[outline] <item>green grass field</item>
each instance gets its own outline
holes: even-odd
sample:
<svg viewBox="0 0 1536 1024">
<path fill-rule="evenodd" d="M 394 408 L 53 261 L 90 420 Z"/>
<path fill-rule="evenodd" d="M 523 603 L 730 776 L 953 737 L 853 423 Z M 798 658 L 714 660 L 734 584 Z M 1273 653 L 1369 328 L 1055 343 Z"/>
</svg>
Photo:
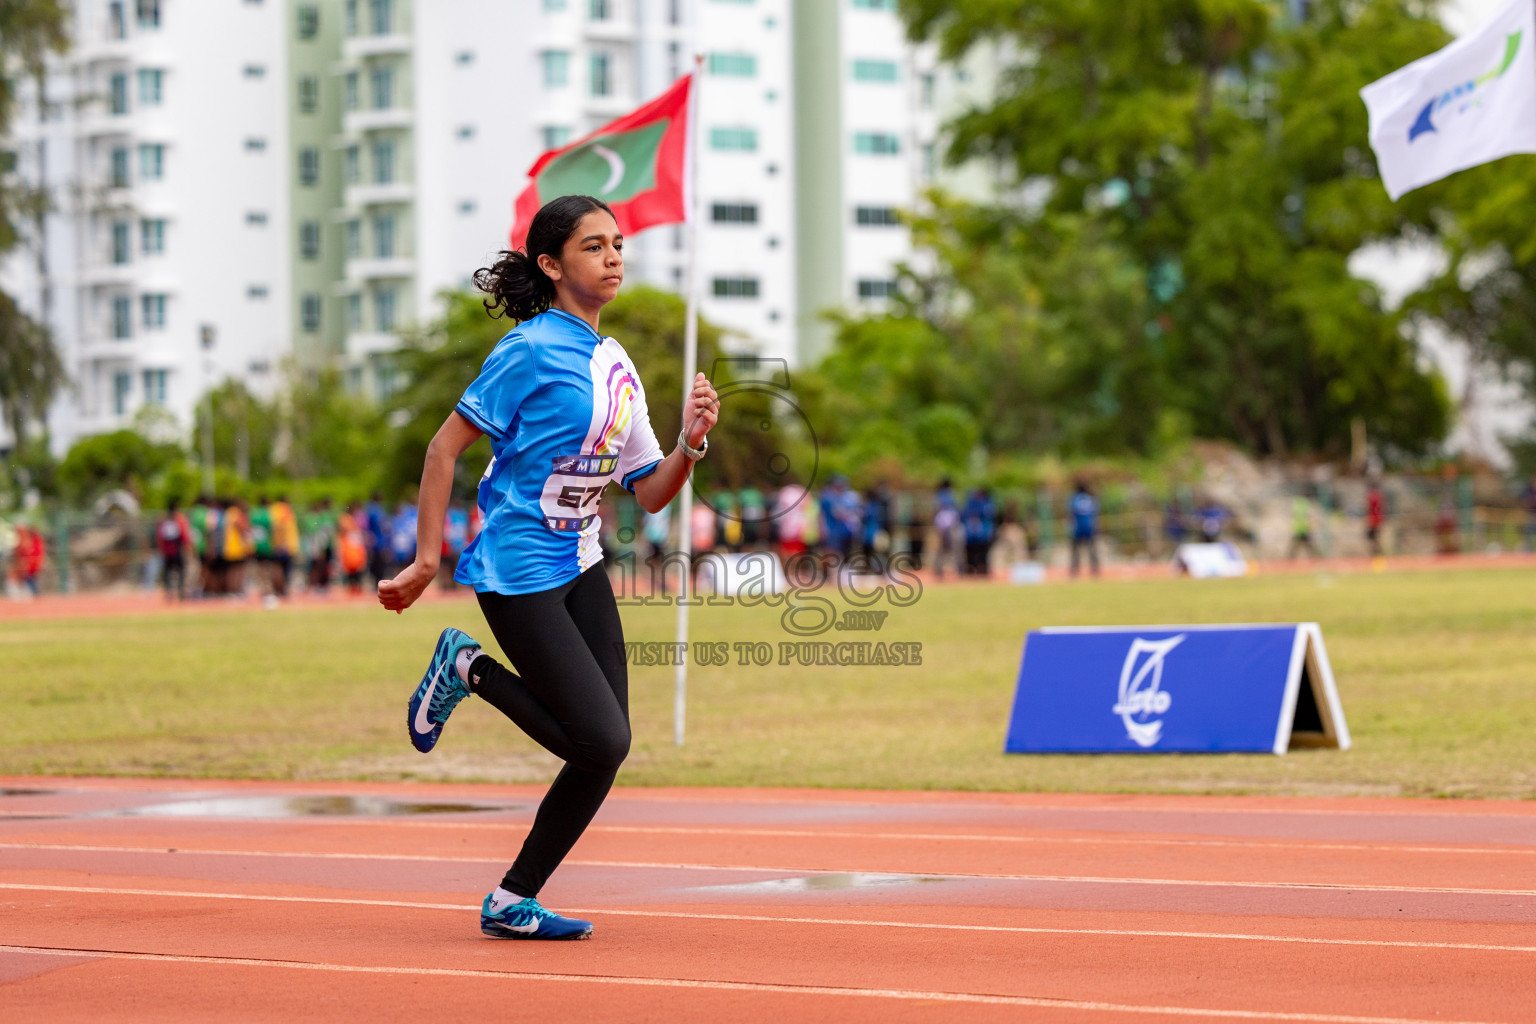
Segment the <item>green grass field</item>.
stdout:
<svg viewBox="0 0 1536 1024">
<path fill-rule="evenodd" d="M 879 634 L 830 634 L 827 638 L 921 642 L 922 667 L 870 668 L 693 667 L 688 746 L 671 744 L 672 668 L 634 668 L 631 679 L 635 743 L 620 783 L 1344 795 L 1536 797 L 1536 571 L 1500 570 L 1346 576 L 1280 576 L 1216 582 L 1178 580 L 1037 587 L 931 587 L 913 607 L 892 609 Z M 557 764 L 482 701 L 462 704 L 433 755 L 411 751 L 403 731 L 404 703 L 439 629 L 453 623 L 484 639 L 484 624 L 472 602 L 425 605 L 400 617 L 358 606 L 0 623 L 0 692 L 9 720 L 0 742 L 0 773 L 122 774 L 298 778 L 438 779 L 535 783 L 550 778 Z M 1321 621 L 1355 744 L 1353 751 L 1299 751 L 1287 755 L 1011 756 L 1000 753 L 1023 634 L 1033 626 L 1064 624 L 1298 620 Z M 694 639 L 727 642 L 788 640 L 773 608 L 705 607 L 693 611 Z M 624 611 L 629 640 L 669 640 L 675 618 L 671 608 L 628 607 Z"/>
</svg>

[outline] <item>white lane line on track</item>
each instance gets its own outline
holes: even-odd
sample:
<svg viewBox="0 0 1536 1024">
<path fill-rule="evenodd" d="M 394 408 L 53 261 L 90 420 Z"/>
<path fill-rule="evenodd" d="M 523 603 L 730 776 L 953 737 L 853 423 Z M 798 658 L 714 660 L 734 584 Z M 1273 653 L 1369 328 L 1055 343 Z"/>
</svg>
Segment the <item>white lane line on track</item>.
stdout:
<svg viewBox="0 0 1536 1024">
<path fill-rule="evenodd" d="M 689 835 L 715 835 L 741 838 L 764 837 L 825 838 L 866 840 L 994 842 L 999 843 L 1140 846 L 1219 847 L 1299 850 L 1468 854 L 1536 856 L 1536 847 L 1491 847 L 1404 845 L 1386 841 L 1379 843 L 1186 838 L 1006 835 L 969 833 L 858 832 L 854 831 L 741 827 L 645 826 L 591 825 L 586 833 Z M 352 818 L 327 818 L 316 816 L 281 820 L 285 828 L 295 824 L 311 827 L 354 827 L 379 826 L 438 830 L 507 831 L 527 833 L 529 822 L 440 821 Z M 253 819 L 228 819 L 252 824 Z M 169 818 L 161 820 L 184 822 L 184 818 Z"/>
<path fill-rule="evenodd" d="M 1397 940 L 1380 940 L 1167 930 L 1078 928 L 978 925 L 762 915 L 628 910 L 609 908 L 567 908 L 565 913 L 580 915 L 728 921 L 800 925 L 804 924 L 991 933 L 1170 938 L 1394 948 L 1536 953 L 1536 946 Z M 332 905 L 348 905 L 464 912 L 480 910 L 480 905 L 333 897 L 287 896 L 196 891 L 71 886 L 0 882 L 0 890 L 7 890 L 168 897 Z"/>
<path fill-rule="evenodd" d="M 1405 894 L 1433 894 L 1517 896 L 1536 897 L 1536 890 L 1459 887 L 1437 887 L 1311 882 L 1251 881 L 1223 881 L 1217 880 L 934 871 L 912 869 L 876 871 L 861 867 L 798 867 L 569 859 L 562 863 L 570 866 L 660 870 L 748 872 L 797 876 L 839 874 L 918 874 L 946 879 L 1222 888 L 1249 888 L 1346 892 L 1387 892 Z M 0 849 L 88 852 L 164 854 L 335 860 L 362 860 L 442 863 L 503 864 L 504 858 L 401 854 L 240 850 L 59 844 L 0 843 Z"/>
<path fill-rule="evenodd" d="M 1307 1022 L 1311 1024 L 1485 1024 L 1481 1022 L 1310 1013 L 1128 1004 L 1056 998 L 892 989 L 874 989 L 695 979 L 541 973 L 442 968 L 369 966 L 303 961 L 229 957 L 160 954 L 109 950 L 0 945 L 0 952 L 177 963 L 280 968 L 328 972 L 423 977 L 451 977 L 743 992 L 1012 1006 L 1186 1017 Z"/>
</svg>

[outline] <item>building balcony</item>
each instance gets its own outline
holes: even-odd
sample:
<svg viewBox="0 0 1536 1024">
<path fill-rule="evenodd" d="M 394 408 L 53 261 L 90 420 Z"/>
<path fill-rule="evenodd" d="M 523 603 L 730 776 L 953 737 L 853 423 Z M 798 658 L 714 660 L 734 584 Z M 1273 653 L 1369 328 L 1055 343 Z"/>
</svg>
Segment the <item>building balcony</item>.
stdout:
<svg viewBox="0 0 1536 1024">
<path fill-rule="evenodd" d="M 350 357 L 361 358 L 392 352 L 398 349 L 400 344 L 400 336 L 396 333 L 355 331 L 347 334 L 345 342 L 345 354 Z"/>
<path fill-rule="evenodd" d="M 105 262 L 88 264 L 84 269 L 81 276 L 82 283 L 88 287 L 125 286 L 133 284 L 135 280 L 135 266 L 131 263 L 116 264 Z"/>
<path fill-rule="evenodd" d="M 344 59 L 353 60 L 369 57 L 408 54 L 412 49 L 412 37 L 400 32 L 380 35 L 358 35 L 343 39 L 342 52 Z"/>
<path fill-rule="evenodd" d="M 395 279 L 410 278 L 414 273 L 414 259 L 407 256 L 365 258 L 359 257 L 350 258 L 346 261 L 345 272 L 349 281 L 357 282 L 380 279 Z"/>
<path fill-rule="evenodd" d="M 589 95 L 583 98 L 581 104 L 583 114 L 589 117 L 613 119 L 630 112 L 638 105 L 634 97 L 626 93 L 616 93 L 611 95 L 601 96 Z"/>
<path fill-rule="evenodd" d="M 91 64 L 105 62 L 114 62 L 127 63 L 132 61 L 136 50 L 135 41 L 131 36 L 127 38 L 111 38 L 104 34 L 89 38 L 76 39 L 71 56 L 81 64 Z"/>
<path fill-rule="evenodd" d="M 365 132 L 408 128 L 412 122 L 412 113 L 409 107 L 396 106 L 382 109 L 366 109 L 347 112 L 343 118 L 343 131 L 350 135 L 357 135 Z"/>
<path fill-rule="evenodd" d="M 90 138 L 100 138 L 118 136 L 126 137 L 131 134 L 134 125 L 133 118 L 128 114 L 111 114 L 103 110 L 97 109 L 83 114 L 77 124 L 80 135 Z"/>
<path fill-rule="evenodd" d="M 587 20 L 581 24 L 581 32 L 586 41 L 618 43 L 632 41 L 636 36 L 636 27 L 631 20 L 611 18 L 600 20 Z"/>
<path fill-rule="evenodd" d="M 346 186 L 344 193 L 344 203 L 349 207 L 363 207 L 381 205 L 393 205 L 411 202 L 414 197 L 414 184 L 410 182 L 394 182 L 385 184 L 357 184 Z"/>
</svg>

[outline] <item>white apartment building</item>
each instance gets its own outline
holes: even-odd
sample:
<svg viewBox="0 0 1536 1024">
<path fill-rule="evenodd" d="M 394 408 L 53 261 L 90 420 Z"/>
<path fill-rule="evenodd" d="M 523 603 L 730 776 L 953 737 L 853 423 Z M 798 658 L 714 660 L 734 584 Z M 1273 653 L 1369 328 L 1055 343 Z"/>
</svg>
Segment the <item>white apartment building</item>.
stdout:
<svg viewBox="0 0 1536 1024">
<path fill-rule="evenodd" d="M 288 192 L 282 170 L 288 163 L 284 110 L 283 5 L 278 3 L 196 2 L 165 0 L 80 0 L 73 13 L 73 51 L 52 61 L 41 91 L 23 83 L 13 128 L 22 179 L 47 188 L 53 207 L 0 270 L 5 286 L 27 312 L 50 326 L 74 386 L 47 418 L 55 446 L 62 450 L 79 437 L 123 426 L 144 406 L 161 406 L 187 424 L 199 395 L 225 376 L 238 376 L 260 387 L 270 381 L 291 341 L 278 315 L 291 301 L 284 267 Z"/>
<path fill-rule="evenodd" d="M 226 377 L 269 392 L 290 357 L 302 366 L 340 365 L 358 390 L 382 397 L 393 383 L 387 359 L 405 329 L 435 316 L 441 290 L 461 287 L 507 243 L 514 202 L 537 155 L 592 130 L 659 94 L 703 56 L 697 124 L 698 280 L 703 315 L 728 330 L 728 349 L 801 362 L 824 353 L 832 335 L 824 311 L 882 305 L 912 244 L 895 211 L 913 206 L 932 171 L 938 118 L 932 56 L 906 44 L 893 0 L 77 0 L 73 52 L 52 62 L 41 97 L 26 86 L 15 126 L 23 177 L 48 189 L 55 204 L 40 230 L 0 266 L 0 279 L 29 312 L 50 324 L 75 388 L 58 401 L 47 426 L 59 452 L 79 437 L 128 425 L 144 406 L 164 407 L 188 431 L 199 396 Z M 629 279 L 682 290 L 686 231 L 665 225 L 629 238 Z"/>
</svg>

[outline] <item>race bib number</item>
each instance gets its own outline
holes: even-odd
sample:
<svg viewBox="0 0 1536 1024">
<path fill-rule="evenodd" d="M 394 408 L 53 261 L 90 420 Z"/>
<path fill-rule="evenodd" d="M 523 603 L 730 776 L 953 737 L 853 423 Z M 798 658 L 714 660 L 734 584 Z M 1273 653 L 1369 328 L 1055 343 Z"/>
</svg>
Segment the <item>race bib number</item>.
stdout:
<svg viewBox="0 0 1536 1024">
<path fill-rule="evenodd" d="M 546 480 L 541 497 L 541 508 L 547 528 L 557 532 L 579 532 L 587 528 L 596 516 L 600 498 L 618 467 L 618 455 L 573 456 L 557 456 L 553 461 L 552 473 Z"/>
</svg>

